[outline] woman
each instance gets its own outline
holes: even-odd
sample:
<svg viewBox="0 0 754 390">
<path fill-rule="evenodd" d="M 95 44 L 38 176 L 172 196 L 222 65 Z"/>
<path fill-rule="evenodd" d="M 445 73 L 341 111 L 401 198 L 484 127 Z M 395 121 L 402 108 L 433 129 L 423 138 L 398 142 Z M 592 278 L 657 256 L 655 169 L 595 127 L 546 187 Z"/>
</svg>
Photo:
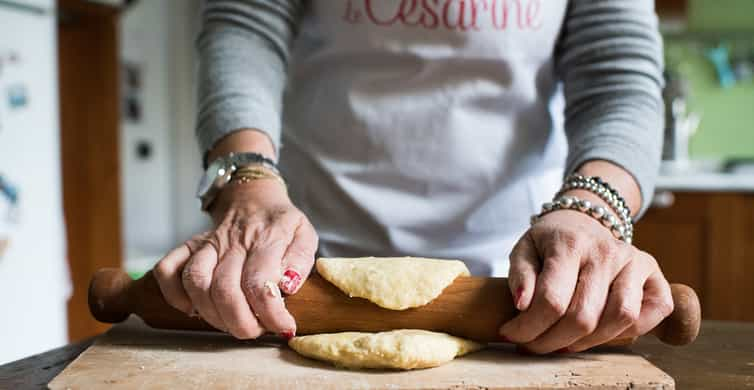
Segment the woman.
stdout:
<svg viewBox="0 0 754 390">
<path fill-rule="evenodd" d="M 614 338 L 645 334 L 673 310 L 669 286 L 653 257 L 630 245 L 632 219 L 648 206 L 658 165 L 663 113 L 661 94 L 662 47 L 651 0 L 244 0 L 207 1 L 198 46 L 201 63 L 198 138 L 210 167 L 200 194 L 217 227 L 170 252 L 154 269 L 168 303 L 240 338 L 254 338 L 266 331 L 293 337 L 296 323 L 286 310 L 276 285 L 286 294 L 294 294 L 309 274 L 317 251 L 324 256 L 416 255 L 464 260 L 474 274 L 508 276 L 519 315 L 500 328 L 501 337 L 535 353 L 581 351 Z M 565 138 L 554 125 L 547 107 L 562 82 L 565 99 Z M 277 156 L 291 196 L 273 166 Z M 239 178 L 229 174 L 232 163 L 246 170 Z M 557 193 L 558 202 L 539 207 Z"/>
</svg>

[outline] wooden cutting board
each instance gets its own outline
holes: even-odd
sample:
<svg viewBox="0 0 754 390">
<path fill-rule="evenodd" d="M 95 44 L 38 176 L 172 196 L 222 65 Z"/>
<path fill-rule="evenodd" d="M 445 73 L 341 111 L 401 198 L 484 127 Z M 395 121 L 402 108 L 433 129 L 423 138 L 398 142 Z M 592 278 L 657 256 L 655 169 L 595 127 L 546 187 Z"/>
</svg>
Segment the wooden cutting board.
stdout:
<svg viewBox="0 0 754 390">
<path fill-rule="evenodd" d="M 643 358 L 625 349 L 612 349 L 591 353 L 543 357 L 519 355 L 509 346 L 498 346 L 469 355 L 437 368 L 402 372 L 392 371 L 355 371 L 336 368 L 327 364 L 301 357 L 275 338 L 252 341 L 238 341 L 227 335 L 190 332 L 161 331 L 146 327 L 140 320 L 133 318 L 125 323 L 116 326 L 83 353 L 49 384 L 50 389 L 199 389 L 209 388 L 240 389 L 254 388 L 299 389 L 322 388 L 332 389 L 375 388 L 406 389 L 529 389 L 579 387 L 599 389 L 674 389 L 673 379 Z"/>
</svg>

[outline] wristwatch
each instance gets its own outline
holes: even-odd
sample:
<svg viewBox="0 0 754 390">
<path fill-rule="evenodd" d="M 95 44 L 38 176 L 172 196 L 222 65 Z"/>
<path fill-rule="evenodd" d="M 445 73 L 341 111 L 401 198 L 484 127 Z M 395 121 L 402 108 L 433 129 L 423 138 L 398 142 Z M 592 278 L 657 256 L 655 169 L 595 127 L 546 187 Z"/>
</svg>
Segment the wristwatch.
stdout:
<svg viewBox="0 0 754 390">
<path fill-rule="evenodd" d="M 202 211 L 206 211 L 214 200 L 219 192 L 232 178 L 234 173 L 239 169 L 250 166 L 262 166 L 273 171 L 275 174 L 280 175 L 276 162 L 260 154 L 247 152 L 245 153 L 231 153 L 225 156 L 220 157 L 210 163 L 208 167 L 200 181 L 197 192 L 197 197 L 200 201 Z"/>
</svg>

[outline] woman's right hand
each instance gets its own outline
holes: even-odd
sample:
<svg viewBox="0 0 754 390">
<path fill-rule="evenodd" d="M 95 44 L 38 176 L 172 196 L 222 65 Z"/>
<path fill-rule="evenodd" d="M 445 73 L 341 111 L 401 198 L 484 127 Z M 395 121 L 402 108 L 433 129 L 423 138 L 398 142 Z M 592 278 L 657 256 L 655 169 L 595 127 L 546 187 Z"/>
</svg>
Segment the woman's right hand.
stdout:
<svg viewBox="0 0 754 390">
<path fill-rule="evenodd" d="M 158 262 L 153 272 L 167 303 L 189 315 L 198 315 L 215 328 L 225 331 L 240 339 L 255 338 L 266 332 L 273 332 L 289 338 L 296 334 L 296 322 L 285 307 L 281 293 L 295 294 L 310 273 L 318 243 L 318 236 L 306 216 L 293 205 L 283 184 L 274 179 L 260 179 L 245 183 L 231 183 L 218 195 L 210 210 L 216 226 L 214 230 L 196 236 L 174 249 Z"/>
</svg>

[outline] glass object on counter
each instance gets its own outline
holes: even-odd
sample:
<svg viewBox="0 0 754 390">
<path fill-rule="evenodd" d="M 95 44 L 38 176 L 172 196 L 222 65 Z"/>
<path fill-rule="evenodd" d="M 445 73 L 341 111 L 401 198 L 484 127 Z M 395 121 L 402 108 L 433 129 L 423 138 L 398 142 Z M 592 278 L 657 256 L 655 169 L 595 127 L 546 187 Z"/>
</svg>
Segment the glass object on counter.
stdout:
<svg viewBox="0 0 754 390">
<path fill-rule="evenodd" d="M 696 131 L 701 120 L 700 115 L 689 111 L 687 102 L 690 95 L 690 89 L 688 81 L 680 74 L 669 68 L 665 73 L 666 87 L 663 93 L 666 109 L 666 124 L 663 148 L 663 166 L 673 171 L 685 171 L 689 165 L 689 140 Z"/>
</svg>

